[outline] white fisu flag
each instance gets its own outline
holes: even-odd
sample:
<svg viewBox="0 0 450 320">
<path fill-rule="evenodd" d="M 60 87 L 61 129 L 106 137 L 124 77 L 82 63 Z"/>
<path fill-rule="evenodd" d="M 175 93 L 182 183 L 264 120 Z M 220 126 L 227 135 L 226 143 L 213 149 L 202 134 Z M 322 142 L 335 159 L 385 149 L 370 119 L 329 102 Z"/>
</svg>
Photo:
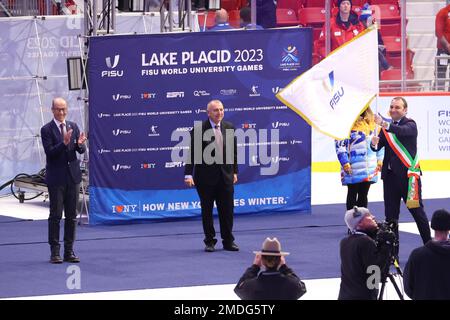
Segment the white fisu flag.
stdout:
<svg viewBox="0 0 450 320">
<path fill-rule="evenodd" d="M 329 56 L 294 80 L 275 96 L 301 116 L 312 126 L 323 133 L 338 140 L 347 138 L 356 119 L 379 92 L 378 43 L 377 32 L 376 28 L 370 28 L 332 52 Z"/>
</svg>

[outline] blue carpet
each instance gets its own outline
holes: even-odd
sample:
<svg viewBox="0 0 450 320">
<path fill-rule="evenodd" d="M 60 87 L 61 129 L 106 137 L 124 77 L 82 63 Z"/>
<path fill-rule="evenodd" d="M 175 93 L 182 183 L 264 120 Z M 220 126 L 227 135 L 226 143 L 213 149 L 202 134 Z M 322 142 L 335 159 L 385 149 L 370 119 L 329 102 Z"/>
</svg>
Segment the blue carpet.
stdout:
<svg viewBox="0 0 450 320">
<path fill-rule="evenodd" d="M 9 223 L 13 222 L 28 221 L 32 221 L 30 220 L 21 219 L 17 218 L 11 217 L 0 215 L 0 223 Z"/>
<path fill-rule="evenodd" d="M 241 251 L 237 252 L 223 251 L 219 244 L 217 252 L 206 254 L 203 250 L 201 221 L 197 219 L 179 221 L 113 226 L 82 226 L 78 227 L 75 249 L 82 261 L 79 265 L 81 269 L 81 289 L 75 293 L 88 292 L 154 288 L 236 283 L 243 272 L 252 262 L 254 256 L 252 251 L 260 249 L 262 241 L 268 236 L 276 236 L 282 241 L 283 249 L 292 253 L 287 258 L 287 262 L 303 279 L 339 277 L 339 242 L 346 234 L 346 228 L 343 222 L 344 204 L 314 206 L 312 215 L 297 214 L 255 215 L 239 216 L 235 218 L 234 234 Z M 0 297 L 6 297 L 74 293 L 66 288 L 66 269 L 68 264 L 54 265 L 48 264 L 49 252 L 47 241 L 47 221 L 24 221 L 22 222 L 0 224 Z M 400 262 L 403 267 L 411 250 L 421 245 L 420 236 L 401 232 Z M 449 206 L 448 198 L 424 201 L 429 218 L 435 209 Z M 383 202 L 369 204 L 370 208 L 380 220 L 383 216 Z M 400 222 L 414 221 L 403 205 Z M 216 218 L 215 224 L 218 231 L 218 222 Z"/>
</svg>

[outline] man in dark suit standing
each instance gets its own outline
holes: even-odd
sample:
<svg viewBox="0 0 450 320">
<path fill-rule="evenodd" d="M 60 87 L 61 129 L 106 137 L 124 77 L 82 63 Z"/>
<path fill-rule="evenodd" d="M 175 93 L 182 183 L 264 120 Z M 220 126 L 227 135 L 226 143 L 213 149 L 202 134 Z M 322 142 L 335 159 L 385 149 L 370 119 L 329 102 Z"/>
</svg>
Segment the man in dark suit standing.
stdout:
<svg viewBox="0 0 450 320">
<path fill-rule="evenodd" d="M 76 152 L 81 154 L 85 152 L 86 148 L 84 144 L 86 140 L 84 133 L 80 133 L 77 124 L 66 120 L 68 109 L 66 101 L 62 98 L 55 98 L 52 102 L 52 112 L 55 118 L 41 128 L 41 137 L 46 156 L 46 181 L 49 193 L 50 207 L 50 214 L 48 220 L 48 240 L 51 251 L 50 263 L 62 263 L 63 261 L 60 256 L 60 245 L 59 241 L 60 227 L 63 209 L 65 214 L 64 233 L 64 261 L 75 263 L 80 262 L 79 258 L 74 254 L 73 245 L 75 240 L 76 218 L 76 207 L 78 202 L 79 190 L 79 185 L 81 181 L 81 177 L 80 162 L 77 157 Z"/>
<path fill-rule="evenodd" d="M 207 108 L 208 119 L 203 122 L 195 122 L 194 128 L 191 133 L 191 142 L 185 169 L 185 184 L 189 187 L 195 186 L 200 198 L 203 229 L 205 236 L 204 240 L 206 252 L 213 252 L 216 243 L 213 216 L 213 203 L 216 202 L 220 224 L 220 231 L 224 249 L 230 251 L 239 251 L 238 247 L 234 242 L 234 237 L 232 233 L 234 209 L 234 185 L 237 181 L 238 168 L 237 163 L 237 143 L 234 134 L 234 127 L 231 123 L 223 121 L 224 109 L 222 102 L 218 100 L 213 100 L 208 103 Z"/>
<path fill-rule="evenodd" d="M 431 239 L 431 235 L 427 216 L 423 208 L 421 193 L 421 184 L 420 177 L 421 173 L 418 160 L 416 156 L 417 152 L 417 139 L 418 133 L 417 126 L 414 120 L 406 117 L 408 108 L 406 100 L 402 97 L 394 97 L 391 102 L 389 112 L 392 119 L 392 123 L 385 122 L 379 115 L 375 115 L 375 122 L 383 128 L 379 136 L 373 136 L 371 147 L 376 152 L 385 146 L 385 152 L 381 174 L 383 181 L 385 212 L 386 220 L 393 223 L 395 227 L 394 229 L 398 237 L 398 222 L 400 210 L 400 204 L 401 198 L 407 205 L 408 209 L 414 218 L 424 244 Z"/>
</svg>

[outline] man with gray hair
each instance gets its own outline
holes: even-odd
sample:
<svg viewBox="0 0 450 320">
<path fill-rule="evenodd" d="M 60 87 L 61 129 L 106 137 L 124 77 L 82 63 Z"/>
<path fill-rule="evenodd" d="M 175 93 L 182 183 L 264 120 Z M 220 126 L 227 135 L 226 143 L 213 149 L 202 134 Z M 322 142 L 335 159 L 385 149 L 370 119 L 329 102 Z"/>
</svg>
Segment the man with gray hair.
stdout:
<svg viewBox="0 0 450 320">
<path fill-rule="evenodd" d="M 374 287 L 369 287 L 368 279 L 372 272 L 372 267 L 378 269 L 381 279 L 381 272 L 388 262 L 390 247 L 382 245 L 378 247 L 374 239 L 378 230 L 378 226 L 376 221 L 371 213 L 366 207 L 355 207 L 345 212 L 345 221 L 351 233 L 340 242 L 341 272 L 341 282 L 338 300 L 376 300 L 378 295 L 378 290 Z"/>
<path fill-rule="evenodd" d="M 189 187 L 195 186 L 200 199 L 201 211 L 204 234 L 205 252 L 214 252 L 216 243 L 213 216 L 213 206 L 216 202 L 220 224 L 220 231 L 224 250 L 239 251 L 238 247 L 234 242 L 234 237 L 232 233 L 234 209 L 234 185 L 237 181 L 238 166 L 237 161 L 237 141 L 234 135 L 234 126 L 229 122 L 223 121 L 224 113 L 224 106 L 220 100 L 213 100 L 208 103 L 207 108 L 208 119 L 195 125 L 191 133 L 191 141 L 185 168 L 185 184 Z"/>
</svg>

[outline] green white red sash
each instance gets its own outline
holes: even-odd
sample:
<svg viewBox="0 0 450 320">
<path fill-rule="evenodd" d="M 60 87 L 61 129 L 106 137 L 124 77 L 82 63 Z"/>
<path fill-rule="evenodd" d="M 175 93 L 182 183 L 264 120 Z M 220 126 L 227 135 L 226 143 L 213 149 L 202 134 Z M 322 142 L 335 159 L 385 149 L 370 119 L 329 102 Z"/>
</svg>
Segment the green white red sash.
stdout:
<svg viewBox="0 0 450 320">
<path fill-rule="evenodd" d="M 407 199 L 406 204 L 409 209 L 416 208 L 420 207 L 419 198 L 419 189 L 420 171 L 420 167 L 418 158 L 417 153 L 414 159 L 403 145 L 398 139 L 395 134 L 386 131 L 385 128 L 382 128 L 383 131 L 388 143 L 397 156 L 401 161 L 407 168 L 408 186 Z"/>
</svg>

